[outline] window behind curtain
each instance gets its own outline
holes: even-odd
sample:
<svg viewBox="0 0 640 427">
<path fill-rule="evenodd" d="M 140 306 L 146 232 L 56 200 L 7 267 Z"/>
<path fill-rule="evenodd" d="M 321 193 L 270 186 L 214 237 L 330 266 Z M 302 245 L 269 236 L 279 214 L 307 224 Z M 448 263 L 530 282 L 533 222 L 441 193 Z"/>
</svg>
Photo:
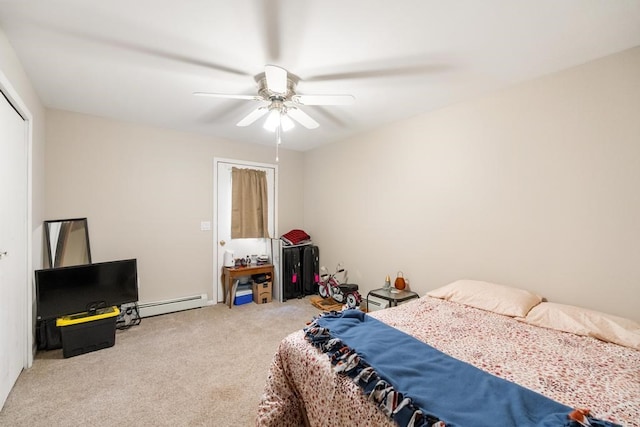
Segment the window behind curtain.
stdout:
<svg viewBox="0 0 640 427">
<path fill-rule="evenodd" d="M 231 229 L 231 238 L 269 238 L 268 225 L 268 210 L 267 183 L 266 172 L 252 169 L 243 169 L 232 167 L 232 206 Z"/>
</svg>

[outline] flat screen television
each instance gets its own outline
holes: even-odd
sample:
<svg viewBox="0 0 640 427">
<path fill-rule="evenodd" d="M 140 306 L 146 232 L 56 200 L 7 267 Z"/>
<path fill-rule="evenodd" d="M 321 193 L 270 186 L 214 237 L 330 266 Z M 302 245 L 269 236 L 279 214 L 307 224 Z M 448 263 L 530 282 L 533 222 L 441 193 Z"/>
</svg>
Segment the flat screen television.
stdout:
<svg viewBox="0 0 640 427">
<path fill-rule="evenodd" d="M 132 259 L 39 270 L 35 271 L 35 280 L 37 299 L 37 320 L 45 320 L 83 312 L 91 311 L 101 307 L 119 306 L 126 303 L 138 302 L 137 271 L 137 259 Z"/>
</svg>

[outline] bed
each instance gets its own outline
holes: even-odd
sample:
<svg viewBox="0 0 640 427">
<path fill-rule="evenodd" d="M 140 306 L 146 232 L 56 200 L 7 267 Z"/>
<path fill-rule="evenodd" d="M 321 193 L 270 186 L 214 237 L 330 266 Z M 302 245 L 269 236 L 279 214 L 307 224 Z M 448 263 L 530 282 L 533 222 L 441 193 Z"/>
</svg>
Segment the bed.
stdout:
<svg viewBox="0 0 640 427">
<path fill-rule="evenodd" d="M 640 426 L 640 325 L 632 321 L 580 308 L 547 302 L 527 291 L 476 281 L 458 281 L 402 305 L 369 314 L 372 318 L 405 333 L 455 359 L 510 383 L 514 383 L 570 408 L 588 409 L 593 417 L 604 422 L 627 426 Z M 379 408 L 349 376 L 337 372 L 326 354 L 311 344 L 305 331 L 301 330 L 290 335 L 282 341 L 272 362 L 257 416 L 257 426 L 344 426 L 348 425 L 391 426 L 399 425 Z M 520 425 L 495 419 L 479 419 L 473 426 Z M 460 425 L 434 413 L 444 425 Z M 459 413 L 473 411 L 473 408 L 461 407 Z M 404 363 L 401 356 L 397 357 L 399 366 Z M 567 421 L 569 425 L 581 425 Z"/>
</svg>

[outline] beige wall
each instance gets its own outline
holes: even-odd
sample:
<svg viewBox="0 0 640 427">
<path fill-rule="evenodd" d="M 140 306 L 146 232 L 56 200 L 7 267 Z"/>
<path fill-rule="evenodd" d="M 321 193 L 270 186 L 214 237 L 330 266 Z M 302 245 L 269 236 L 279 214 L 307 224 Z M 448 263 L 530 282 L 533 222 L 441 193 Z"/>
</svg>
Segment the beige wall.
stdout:
<svg viewBox="0 0 640 427">
<path fill-rule="evenodd" d="M 45 110 L 34 90 L 19 61 L 1 28 L 0 29 L 0 69 L 32 116 L 32 150 L 31 154 L 32 164 L 31 182 L 32 190 L 32 217 L 33 269 L 42 268 L 42 223 L 44 216 L 44 178 L 45 132 Z"/>
<path fill-rule="evenodd" d="M 140 282 L 140 299 L 143 303 L 205 293 L 211 300 L 213 281 L 213 231 L 200 231 L 200 221 L 213 221 L 213 158 L 218 157 L 264 163 L 275 163 L 275 147 L 232 142 L 56 110 L 49 110 L 47 124 L 47 181 L 46 218 L 88 217 L 93 262 L 137 257 Z M 298 228 L 302 226 L 303 153 L 280 149 L 279 174 L 279 230 Z"/>
<path fill-rule="evenodd" d="M 470 278 L 529 288 L 556 302 L 574 303 L 640 320 L 640 52 L 638 48 L 514 87 L 498 93 L 398 123 L 308 153 L 305 157 L 305 228 L 320 246 L 321 263 L 332 269 L 337 261 L 345 261 L 352 282 L 359 284 L 364 292 L 382 285 L 385 277 L 401 270 L 419 294 L 457 279 Z"/>
</svg>

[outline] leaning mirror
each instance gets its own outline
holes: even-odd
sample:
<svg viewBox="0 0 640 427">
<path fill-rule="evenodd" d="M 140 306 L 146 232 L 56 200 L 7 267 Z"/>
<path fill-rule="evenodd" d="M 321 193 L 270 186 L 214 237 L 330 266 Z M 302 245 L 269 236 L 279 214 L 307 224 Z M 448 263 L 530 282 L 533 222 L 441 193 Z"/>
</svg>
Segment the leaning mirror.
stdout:
<svg viewBox="0 0 640 427">
<path fill-rule="evenodd" d="M 45 246 L 45 266 L 48 268 L 87 264 L 91 264 L 91 257 L 89 239 L 88 226 L 86 217 L 73 219 L 52 220 L 44 222 Z"/>
</svg>

